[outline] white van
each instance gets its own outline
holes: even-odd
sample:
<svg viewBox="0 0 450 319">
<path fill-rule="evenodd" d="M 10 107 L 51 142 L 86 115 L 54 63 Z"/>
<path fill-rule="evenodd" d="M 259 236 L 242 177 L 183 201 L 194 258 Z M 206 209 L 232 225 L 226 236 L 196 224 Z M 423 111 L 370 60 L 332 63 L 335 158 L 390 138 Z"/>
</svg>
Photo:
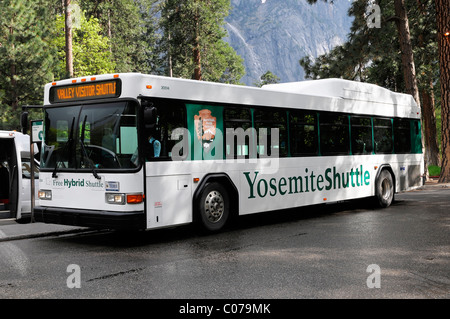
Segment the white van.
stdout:
<svg viewBox="0 0 450 319">
<path fill-rule="evenodd" d="M 0 219 L 14 219 L 18 222 L 29 222 L 31 215 L 31 161 L 34 161 L 35 190 L 37 190 L 39 179 L 38 175 L 39 167 L 39 162 L 32 156 L 30 156 L 30 136 L 16 131 L 0 131 Z M 34 146 L 34 155 L 38 152 L 37 146 Z"/>
</svg>

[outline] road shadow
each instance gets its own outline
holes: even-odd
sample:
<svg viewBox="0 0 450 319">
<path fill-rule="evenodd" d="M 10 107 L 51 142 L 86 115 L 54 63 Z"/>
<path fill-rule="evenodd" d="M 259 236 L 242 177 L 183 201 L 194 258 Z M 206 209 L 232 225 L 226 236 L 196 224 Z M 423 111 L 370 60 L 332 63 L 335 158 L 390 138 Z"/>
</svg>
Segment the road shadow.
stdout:
<svg viewBox="0 0 450 319">
<path fill-rule="evenodd" d="M 218 236 L 222 233 L 239 232 L 261 227 L 281 225 L 287 223 L 291 223 L 326 218 L 340 214 L 355 214 L 364 213 L 368 211 L 381 210 L 375 206 L 372 198 L 364 198 L 355 200 L 293 208 L 259 213 L 234 217 L 223 230 L 218 233 L 208 233 L 203 231 L 197 225 L 193 224 L 161 229 L 140 231 L 127 231 L 101 230 L 52 238 L 52 240 L 71 244 L 88 245 L 112 247 L 133 247 L 164 244 L 190 239 L 191 240 L 196 238 L 203 239 L 206 237 L 214 237 Z M 404 204 L 402 200 L 395 200 L 392 205 L 396 206 Z"/>
<path fill-rule="evenodd" d="M 233 225 L 228 228 L 235 229 L 243 229 L 285 223 L 296 222 L 304 220 L 310 220 L 320 218 L 325 218 L 333 216 L 337 214 L 355 214 L 370 211 L 380 210 L 381 208 L 376 206 L 373 198 L 363 198 L 359 199 L 322 204 L 279 210 L 248 215 L 240 216 L 233 221 Z M 401 205 L 402 201 L 395 200 L 391 205 Z"/>
</svg>

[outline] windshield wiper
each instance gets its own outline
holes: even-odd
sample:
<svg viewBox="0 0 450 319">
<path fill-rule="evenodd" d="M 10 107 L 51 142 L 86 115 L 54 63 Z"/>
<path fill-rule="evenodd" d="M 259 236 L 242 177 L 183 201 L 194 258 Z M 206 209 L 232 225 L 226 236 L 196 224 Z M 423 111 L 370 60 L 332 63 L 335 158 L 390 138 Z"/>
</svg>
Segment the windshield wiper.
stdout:
<svg viewBox="0 0 450 319">
<path fill-rule="evenodd" d="M 92 160 L 90 158 L 87 152 L 86 147 L 84 143 L 85 131 L 85 126 L 87 118 L 87 115 L 85 115 L 85 117 L 83 121 L 82 129 L 81 130 L 80 143 L 82 151 L 84 156 L 87 160 L 91 169 L 92 173 L 96 179 L 101 179 L 96 170 Z"/>
<path fill-rule="evenodd" d="M 55 167 L 52 173 L 52 178 L 57 178 L 57 171 L 58 165 L 62 162 L 61 158 L 64 153 L 68 147 L 68 145 L 72 143 L 73 141 L 73 131 L 74 127 L 75 117 L 73 117 L 70 131 L 69 132 L 69 136 L 67 141 L 62 149 L 60 153 L 56 154 L 58 155 L 56 160 L 55 163 Z M 69 159 L 70 157 L 70 152 L 68 157 Z M 73 148 L 68 149 L 71 151 L 72 149 Z"/>
</svg>

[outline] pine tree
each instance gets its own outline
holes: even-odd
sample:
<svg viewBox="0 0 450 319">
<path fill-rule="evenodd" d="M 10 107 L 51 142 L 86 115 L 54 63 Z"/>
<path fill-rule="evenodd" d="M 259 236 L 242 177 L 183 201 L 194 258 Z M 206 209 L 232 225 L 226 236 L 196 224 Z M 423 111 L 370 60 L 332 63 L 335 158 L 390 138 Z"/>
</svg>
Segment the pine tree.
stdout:
<svg viewBox="0 0 450 319">
<path fill-rule="evenodd" d="M 411 16 L 416 27 L 412 28 L 412 36 L 415 38 L 414 51 L 417 69 L 417 75 L 418 87 L 421 98 L 422 116 L 424 133 L 425 151 L 425 162 L 429 165 L 440 166 L 440 152 L 438 144 L 438 138 L 436 114 L 435 89 L 435 82 L 438 82 L 438 74 L 437 60 L 438 54 L 436 36 L 436 12 L 434 0 L 421 0 L 417 2 L 417 10 L 411 10 Z"/>
<path fill-rule="evenodd" d="M 440 182 L 450 182 L 450 11 L 449 13 L 450 4 L 450 0 L 435 0 L 436 5 L 437 29 L 439 49 L 440 78 L 441 90 L 441 105 L 442 127 L 442 162 Z"/>
<path fill-rule="evenodd" d="M 268 84 L 274 84 L 279 83 L 280 79 L 279 77 L 274 74 L 270 71 L 265 72 L 260 78 L 259 82 L 254 83 L 255 86 L 260 87 L 261 87 Z"/>
<path fill-rule="evenodd" d="M 226 31 L 223 26 L 224 20 L 230 9 L 230 0 L 194 0 L 190 1 L 172 0 L 165 0 L 162 6 L 160 24 L 164 33 L 160 43 L 166 62 L 166 74 L 172 72 L 174 76 L 193 79 L 231 83 L 238 83 L 244 72 L 242 60 L 236 53 L 223 39 L 226 35 Z"/>
<path fill-rule="evenodd" d="M 1 120 L 5 129 L 19 129 L 20 107 L 29 104 L 42 104 L 43 85 L 52 80 L 53 63 L 55 55 L 54 50 L 46 44 L 51 34 L 52 23 L 48 21 L 49 11 L 51 7 L 50 1 L 46 0 L 31 1 L 23 0 L 1 0 L 0 5 L 0 91 L 1 102 L 0 106 Z"/>
<path fill-rule="evenodd" d="M 74 77 L 73 64 L 73 37 L 72 14 L 70 6 L 71 4 L 71 0 L 64 0 L 64 6 L 65 28 L 65 51 L 66 71 L 66 75 L 70 78 Z"/>
<path fill-rule="evenodd" d="M 72 46 L 73 58 L 72 73 L 71 77 L 75 77 L 115 72 L 115 65 L 112 59 L 112 55 L 109 49 L 109 39 L 101 34 L 102 30 L 97 19 L 92 17 L 89 21 L 85 18 L 84 14 L 80 14 L 80 27 L 73 27 Z M 65 49 L 65 17 L 59 14 L 56 18 L 55 27 L 53 31 L 54 35 L 50 44 L 59 50 L 57 54 L 59 63 L 55 75 L 56 79 L 61 79 L 69 77 L 66 67 L 67 65 L 67 57 Z"/>
<path fill-rule="evenodd" d="M 141 16 L 139 26 L 140 31 L 138 39 L 139 39 L 139 44 L 140 52 L 139 57 L 136 61 L 137 66 L 136 70 L 142 73 L 157 73 L 161 66 L 159 52 L 156 47 L 160 37 L 158 33 L 158 21 L 157 17 L 159 10 L 159 0 L 140 0 L 136 2 Z"/>
<path fill-rule="evenodd" d="M 103 35 L 109 38 L 110 42 L 110 50 L 112 54 L 112 58 L 116 66 L 116 72 L 138 72 L 147 73 L 157 69 L 156 43 L 157 39 L 156 30 L 156 15 L 155 11 L 157 0 L 123 0 L 119 1 L 109 0 L 99 0 L 95 1 L 87 0 L 80 0 L 80 5 L 86 12 L 87 17 L 96 17 L 101 25 Z"/>
<path fill-rule="evenodd" d="M 425 152 L 425 160 L 427 165 L 439 165 L 439 150 L 437 143 L 434 91 L 433 84 L 436 80 L 436 60 L 435 27 L 432 22 L 435 18 L 435 9 L 432 0 L 425 0 L 403 3 L 409 6 L 402 6 L 402 1 L 390 2 L 383 2 L 382 9 L 383 18 L 381 28 L 369 28 L 366 19 L 367 15 L 366 10 L 368 2 L 364 0 L 353 1 L 349 14 L 354 18 L 348 42 L 335 48 L 329 53 L 320 57 L 313 63 L 310 58 L 305 57 L 300 60 L 300 64 L 305 70 L 307 76 L 311 78 L 337 77 L 374 83 L 393 90 L 412 94 L 422 109 Z M 411 20 L 411 29 L 406 27 L 407 19 Z M 408 29 L 412 35 L 406 34 Z"/>
<path fill-rule="evenodd" d="M 398 38 L 400 42 L 402 68 L 404 72 L 404 76 L 406 88 L 406 93 L 411 94 L 415 100 L 418 105 L 420 106 L 419 90 L 417 85 L 416 70 L 413 53 L 411 41 L 411 37 L 409 25 L 409 21 L 406 9 L 404 0 L 394 0 L 395 15 L 395 22 L 397 26 L 398 32 Z"/>
</svg>

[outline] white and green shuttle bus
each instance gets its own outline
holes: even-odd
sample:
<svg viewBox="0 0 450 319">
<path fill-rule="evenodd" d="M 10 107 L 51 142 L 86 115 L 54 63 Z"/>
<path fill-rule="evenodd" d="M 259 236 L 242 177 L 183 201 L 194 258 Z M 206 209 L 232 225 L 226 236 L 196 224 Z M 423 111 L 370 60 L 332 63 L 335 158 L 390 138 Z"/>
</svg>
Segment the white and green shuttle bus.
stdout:
<svg viewBox="0 0 450 319">
<path fill-rule="evenodd" d="M 33 173 L 36 180 L 38 179 L 38 172 L 39 164 L 34 157 L 30 155 L 30 136 L 16 131 L 0 131 L 0 219 L 14 219 L 19 222 L 28 222 L 31 218 L 31 202 L 32 198 L 31 193 L 31 179 Z M 31 161 L 35 161 L 35 165 L 31 165 Z M 39 149 L 35 146 L 36 154 Z"/>
<path fill-rule="evenodd" d="M 39 202 L 34 211 L 36 220 L 41 222 L 118 229 L 154 229 L 197 222 L 209 231 L 220 230 L 233 215 L 242 215 L 368 197 L 383 208 L 390 205 L 396 192 L 409 190 L 421 185 L 424 168 L 421 140 L 420 110 L 410 95 L 395 93 L 375 85 L 336 79 L 329 79 L 270 85 L 260 88 L 221 84 L 132 73 L 100 75 L 59 81 L 45 85 L 44 108 L 44 133 L 39 180 Z"/>
</svg>

